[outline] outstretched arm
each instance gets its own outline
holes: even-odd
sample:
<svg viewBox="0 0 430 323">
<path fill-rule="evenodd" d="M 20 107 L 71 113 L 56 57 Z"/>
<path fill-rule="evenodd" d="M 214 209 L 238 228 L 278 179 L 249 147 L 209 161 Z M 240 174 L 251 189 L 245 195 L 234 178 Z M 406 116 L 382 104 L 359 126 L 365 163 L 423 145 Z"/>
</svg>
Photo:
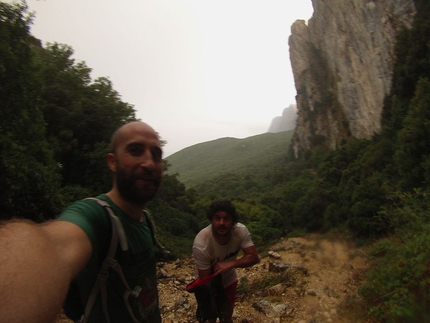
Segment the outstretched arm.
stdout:
<svg viewBox="0 0 430 323">
<path fill-rule="evenodd" d="M 20 323 L 25 322 L 52 322 L 59 311 L 67 293 L 70 281 L 74 278 L 85 265 L 91 255 L 92 249 L 90 241 L 84 231 L 73 223 L 57 220 L 42 224 L 37 224 L 23 220 L 17 220 L 0 224 L 0 322 Z"/>
<path fill-rule="evenodd" d="M 255 246 L 251 246 L 243 249 L 244 255 L 240 258 L 233 260 L 224 261 L 216 263 L 214 267 L 214 274 L 218 275 L 230 269 L 235 268 L 244 268 L 252 266 L 260 262 L 260 260 L 257 252 Z"/>
</svg>

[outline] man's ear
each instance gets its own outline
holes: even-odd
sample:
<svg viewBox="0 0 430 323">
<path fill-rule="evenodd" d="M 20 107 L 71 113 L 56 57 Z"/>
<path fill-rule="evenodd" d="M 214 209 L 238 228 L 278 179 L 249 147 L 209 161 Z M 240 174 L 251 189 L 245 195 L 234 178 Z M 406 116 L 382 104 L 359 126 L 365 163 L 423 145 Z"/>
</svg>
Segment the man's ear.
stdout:
<svg viewBox="0 0 430 323">
<path fill-rule="evenodd" d="M 112 153 L 108 153 L 107 156 L 107 161 L 109 168 L 112 172 L 116 172 L 116 158 L 114 154 Z"/>
</svg>

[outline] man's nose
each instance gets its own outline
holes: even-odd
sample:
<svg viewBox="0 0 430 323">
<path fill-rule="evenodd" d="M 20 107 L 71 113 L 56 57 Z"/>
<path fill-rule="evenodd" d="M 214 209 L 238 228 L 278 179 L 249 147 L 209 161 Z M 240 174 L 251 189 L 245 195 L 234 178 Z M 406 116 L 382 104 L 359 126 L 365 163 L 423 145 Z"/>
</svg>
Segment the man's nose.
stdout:
<svg viewBox="0 0 430 323">
<path fill-rule="evenodd" d="M 140 164 L 141 167 L 151 168 L 153 168 L 155 167 L 155 163 L 154 158 L 151 151 L 148 149 L 142 154 Z"/>
</svg>

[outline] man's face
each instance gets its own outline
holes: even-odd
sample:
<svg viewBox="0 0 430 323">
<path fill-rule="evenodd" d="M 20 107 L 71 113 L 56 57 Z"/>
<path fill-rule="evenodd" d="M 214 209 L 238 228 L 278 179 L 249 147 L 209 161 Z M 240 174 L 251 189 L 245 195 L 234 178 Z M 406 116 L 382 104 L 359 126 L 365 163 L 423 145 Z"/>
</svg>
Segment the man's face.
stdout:
<svg viewBox="0 0 430 323">
<path fill-rule="evenodd" d="M 214 234 L 220 237 L 225 237 L 230 235 L 232 227 L 233 227 L 233 222 L 232 218 L 229 214 L 224 211 L 217 211 L 212 218 L 212 229 Z"/>
<path fill-rule="evenodd" d="M 134 127 L 121 136 L 121 141 L 116 150 L 115 155 L 116 164 L 115 171 L 116 184 L 119 192 L 122 197 L 129 202 L 136 204 L 144 204 L 153 198 L 160 187 L 162 176 L 162 152 L 158 138 L 155 132 L 149 130 L 143 127 Z"/>
</svg>

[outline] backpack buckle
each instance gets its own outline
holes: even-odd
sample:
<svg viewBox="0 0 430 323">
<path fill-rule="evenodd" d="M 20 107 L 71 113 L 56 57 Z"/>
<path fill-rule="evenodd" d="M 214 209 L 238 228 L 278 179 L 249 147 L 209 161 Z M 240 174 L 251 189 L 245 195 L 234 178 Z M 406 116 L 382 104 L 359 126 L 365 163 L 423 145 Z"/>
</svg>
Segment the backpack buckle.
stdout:
<svg viewBox="0 0 430 323">
<path fill-rule="evenodd" d="M 101 280 L 107 280 L 107 279 L 109 276 L 109 271 L 107 270 L 100 270 L 100 272 L 98 274 L 98 279 Z"/>
<path fill-rule="evenodd" d="M 133 291 L 130 292 L 132 293 L 130 293 L 134 298 L 138 298 L 141 292 L 142 288 L 142 287 L 138 285 L 138 286 L 135 287 Z"/>
</svg>

